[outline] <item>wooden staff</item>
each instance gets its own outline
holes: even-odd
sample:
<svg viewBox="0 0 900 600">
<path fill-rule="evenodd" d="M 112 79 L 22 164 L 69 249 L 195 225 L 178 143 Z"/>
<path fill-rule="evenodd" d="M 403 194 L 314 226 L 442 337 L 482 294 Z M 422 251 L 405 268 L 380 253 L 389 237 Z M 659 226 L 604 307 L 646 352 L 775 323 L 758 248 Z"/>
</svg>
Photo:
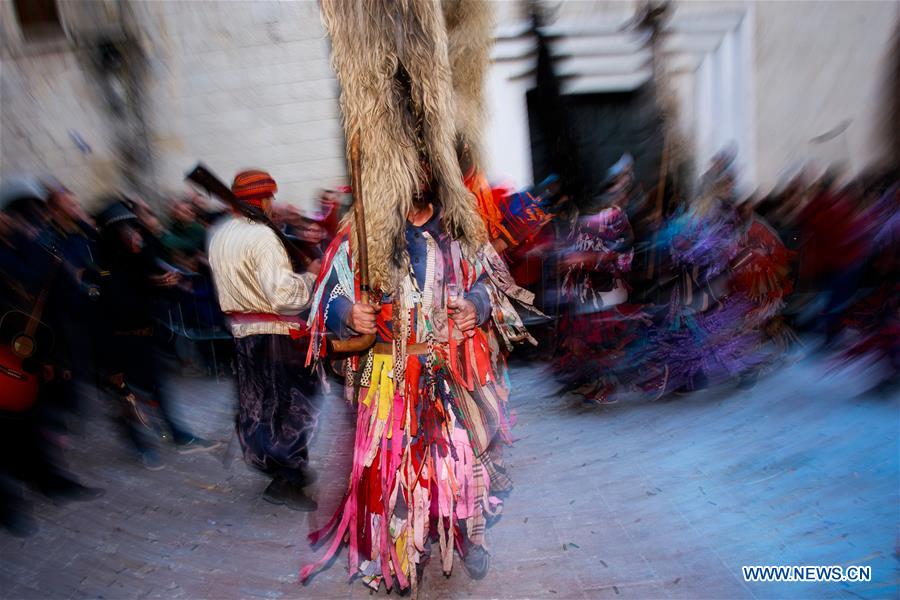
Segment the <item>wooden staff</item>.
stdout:
<svg viewBox="0 0 900 600">
<path fill-rule="evenodd" d="M 350 145 L 351 181 L 352 188 L 353 208 L 356 226 L 358 257 L 358 263 L 360 282 L 360 303 L 369 304 L 371 290 L 369 280 L 366 227 L 365 223 L 361 177 L 361 162 L 359 138 L 359 133 L 353 135 Z M 344 340 L 336 339 L 329 339 L 330 352 L 344 354 L 360 353 L 367 350 L 375 344 L 375 334 L 366 334 Z"/>
</svg>

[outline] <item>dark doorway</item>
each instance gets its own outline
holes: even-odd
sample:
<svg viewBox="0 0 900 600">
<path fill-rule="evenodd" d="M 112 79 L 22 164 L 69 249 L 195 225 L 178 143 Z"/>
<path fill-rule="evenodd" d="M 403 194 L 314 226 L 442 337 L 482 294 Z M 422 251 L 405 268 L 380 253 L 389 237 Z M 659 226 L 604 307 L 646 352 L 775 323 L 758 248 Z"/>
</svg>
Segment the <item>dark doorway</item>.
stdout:
<svg viewBox="0 0 900 600">
<path fill-rule="evenodd" d="M 659 115 L 654 100 L 651 86 L 644 86 L 636 91 L 626 92 L 567 95 L 563 100 L 569 112 L 568 122 L 576 135 L 580 160 L 589 173 L 582 174 L 592 190 L 597 191 L 604 180 L 606 171 L 627 151 L 634 157 L 637 178 L 646 185 L 654 184 L 659 175 L 663 138 Z M 536 98 L 533 90 L 527 93 L 533 172 L 536 183 L 552 173 L 547 146 L 535 112 Z"/>
<path fill-rule="evenodd" d="M 15 0 L 14 5 L 23 36 L 27 38 L 40 37 L 57 34 L 62 32 L 56 0 Z"/>
</svg>

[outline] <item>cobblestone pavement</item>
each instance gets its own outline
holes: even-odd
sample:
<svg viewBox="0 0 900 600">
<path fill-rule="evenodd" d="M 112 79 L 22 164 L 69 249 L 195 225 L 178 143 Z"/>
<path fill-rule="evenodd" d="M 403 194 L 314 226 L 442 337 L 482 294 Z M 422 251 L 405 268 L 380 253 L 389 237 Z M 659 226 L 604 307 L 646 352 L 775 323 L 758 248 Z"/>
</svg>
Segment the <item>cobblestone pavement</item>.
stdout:
<svg viewBox="0 0 900 600">
<path fill-rule="evenodd" d="M 721 389 L 654 403 L 625 402 L 601 409 L 583 407 L 570 397 L 561 397 L 539 363 L 512 367 L 517 440 L 506 455 L 516 486 L 499 521 L 487 531 L 494 564 L 486 579 L 471 582 L 460 568 L 447 580 L 433 560 L 426 574 L 423 598 L 570 598 L 897 597 L 898 455 L 898 400 L 856 395 L 858 375 L 829 376 L 822 365 L 805 361 L 759 382 L 752 390 Z M 73 436 L 68 456 L 73 471 L 86 483 L 107 488 L 107 494 L 92 503 L 58 506 L 33 496 L 40 531 L 24 541 L 0 532 L 0 596 L 7 598 L 230 598 L 369 597 L 360 583 L 347 583 L 346 552 L 305 586 L 298 583 L 299 568 L 317 555 L 304 536 L 327 522 L 345 487 L 350 457 L 351 411 L 337 399 L 326 398 L 313 456 L 321 477 L 314 491 L 321 508 L 311 515 L 269 505 L 259 498 L 267 480 L 246 467 L 236 452 L 229 465 L 225 450 L 184 456 L 165 449 L 166 469 L 149 473 L 135 462 L 98 405 L 80 435 Z M 201 435 L 228 442 L 234 402 L 231 383 L 181 378 L 172 382 L 186 419 Z M 759 564 L 872 565 L 872 583 L 744 584 L 739 567 Z"/>
</svg>

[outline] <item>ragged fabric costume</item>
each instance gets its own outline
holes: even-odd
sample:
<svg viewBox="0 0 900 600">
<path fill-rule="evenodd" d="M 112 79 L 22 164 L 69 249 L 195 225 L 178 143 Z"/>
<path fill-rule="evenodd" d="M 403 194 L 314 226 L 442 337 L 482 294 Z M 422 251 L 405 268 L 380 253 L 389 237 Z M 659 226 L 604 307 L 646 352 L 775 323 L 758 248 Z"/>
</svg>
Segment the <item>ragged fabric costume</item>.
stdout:
<svg viewBox="0 0 900 600">
<path fill-rule="evenodd" d="M 732 265 L 734 273 L 731 283 L 731 291 L 742 295 L 755 304 L 748 317 L 753 324 L 759 325 L 776 316 L 784 306 L 784 298 L 793 291 L 793 282 L 790 276 L 790 262 L 793 254 L 786 248 L 773 228 L 762 218 L 754 214 L 744 228 L 744 232 L 740 242 L 741 248 Z"/>
<path fill-rule="evenodd" d="M 730 292 L 748 299 L 752 303 L 752 307 L 744 318 L 747 329 L 756 329 L 763 333 L 762 340 L 772 341 L 778 349 L 784 352 L 799 341 L 791 327 L 784 322 L 782 312 L 786 304 L 785 300 L 794 290 L 791 265 L 794 255 L 784 244 L 777 233 L 764 218 L 754 213 L 744 227 L 744 233 L 741 240 L 741 251 L 732 264 L 734 274 L 730 283 Z"/>
<path fill-rule="evenodd" d="M 330 0 L 322 2 L 323 19 L 331 39 L 333 63 L 342 87 L 341 106 L 347 139 L 358 136 L 362 157 L 360 171 L 373 302 L 377 310 L 376 346 L 346 360 L 348 398 L 358 406 L 353 462 L 347 492 L 330 523 L 310 536 L 313 543 L 329 537 L 327 549 L 318 562 L 304 567 L 301 574 L 305 580 L 347 543 L 351 577 L 361 576 L 369 586 L 418 590 L 417 566 L 427 560 L 433 540 L 439 544 L 442 569 L 450 574 L 454 551 L 484 545 L 485 518 L 498 510 L 499 502 L 491 497 L 492 487 L 509 483 L 494 451 L 498 438 L 508 438 L 509 424 L 506 413 L 509 388 L 500 350 L 529 337 L 511 301 L 530 304 L 533 296 L 515 285 L 488 239 L 473 196 L 465 189 L 455 150 L 454 102 L 448 58 L 448 30 L 438 4 L 426 1 L 376 3 Z M 326 336 L 352 337 L 348 317 L 352 304 L 361 300 L 355 218 L 350 218 L 326 252 L 310 311 L 309 362 L 326 359 Z M 423 159 L 430 167 L 434 214 L 419 227 L 406 220 L 421 181 Z M 450 296 L 464 298 L 474 304 L 479 326 L 465 334 L 455 325 L 447 307 Z"/>
<path fill-rule="evenodd" d="M 709 379 L 738 374 L 746 368 L 745 359 L 748 348 L 755 344 L 756 335 L 741 336 L 740 324 L 753 305 L 744 298 L 728 295 L 729 266 L 738 253 L 740 236 L 736 215 L 730 206 L 716 199 L 709 210 L 692 209 L 673 215 L 657 238 L 668 254 L 674 278 L 671 284 L 670 298 L 665 313 L 651 332 L 647 354 L 639 357 L 639 362 L 655 367 L 664 366 L 667 370 L 668 390 L 691 390 L 705 386 Z"/>
<path fill-rule="evenodd" d="M 560 293 L 562 308 L 559 326 L 559 339 L 553 366 L 556 377 L 586 400 L 601 403 L 612 401 L 610 396 L 619 385 L 636 379 L 630 357 L 645 343 L 650 317 L 640 305 L 629 302 L 631 288 L 626 280 L 631 274 L 635 257 L 635 238 L 628 212 L 634 187 L 633 159 L 626 153 L 607 172 L 604 192 L 588 203 L 572 225 L 567 243 L 560 248 L 560 261 L 563 266 Z"/>
<path fill-rule="evenodd" d="M 511 247 L 517 247 L 530 244 L 553 218 L 548 206 L 549 202 L 553 197 L 549 187 L 558 181 L 558 177 L 552 175 L 532 189 L 527 189 L 516 192 L 506 189 L 500 188 L 493 190 L 494 197 L 497 202 L 502 222 L 512 241 Z"/>
<path fill-rule="evenodd" d="M 315 538 L 335 530 L 332 543 L 324 560 L 335 551 L 345 535 L 349 535 L 351 572 L 361 572 L 376 589 L 383 579 L 390 588 L 395 578 L 401 588 L 409 587 L 414 565 L 426 554 L 430 538 L 437 535 L 444 572 L 451 572 L 453 545 L 460 543 L 463 528 L 469 542 L 482 545 L 486 517 L 497 511 L 497 500 L 490 496 L 492 484 L 506 485 L 504 468 L 494 462 L 495 436 L 508 439 L 509 425 L 505 408 L 509 390 L 500 349 L 510 341 L 526 335 L 502 288 L 519 295 L 524 291 L 497 279 L 500 258 L 488 244 L 473 258 L 466 258 L 459 243 L 441 231 L 439 212 L 421 227 L 407 225 L 406 234 L 411 270 L 394 295 L 382 294 L 375 349 L 363 357 L 352 361 L 347 389 L 351 394 L 358 388 L 358 414 L 353 467 L 348 492 L 332 523 Z M 325 328 L 343 337 L 351 336 L 346 317 L 356 292 L 347 229 L 326 253 L 326 263 L 313 305 L 311 357 L 321 352 Z M 469 335 L 461 334 L 447 314 L 447 298 L 454 287 L 475 304 L 480 326 Z"/>
<path fill-rule="evenodd" d="M 508 247 L 514 247 L 517 243 L 516 239 L 503 223 L 503 215 L 494 198 L 493 191 L 489 185 L 485 176 L 477 167 L 473 166 L 463 179 L 466 187 L 476 198 L 479 213 L 483 219 L 489 238 L 493 242 L 500 239 Z"/>
<path fill-rule="evenodd" d="M 544 290 L 543 296 L 536 299 L 536 304 L 544 310 L 548 309 L 547 289 L 553 285 L 547 285 L 548 273 L 551 269 L 548 259 L 551 249 L 555 248 L 556 237 L 552 227 L 546 227 L 555 218 L 549 209 L 555 193 L 551 188 L 558 181 L 558 177 L 552 175 L 533 188 L 518 191 L 502 186 L 492 189 L 492 195 L 500 216 L 500 222 L 508 235 L 503 237 L 507 242 L 507 247 L 503 254 L 513 278 L 518 284 L 531 290 Z"/>
<path fill-rule="evenodd" d="M 605 401 L 621 378 L 627 378 L 627 357 L 632 346 L 641 342 L 648 317 L 639 306 L 627 303 L 629 291 L 625 278 L 631 267 L 634 254 L 631 226 L 624 210 L 614 205 L 579 218 L 568 245 L 561 251 L 568 266 L 563 277 L 561 291 L 566 310 L 560 321 L 560 341 L 553 367 L 558 379 L 574 387 L 588 400 Z"/>
<path fill-rule="evenodd" d="M 635 363 L 648 365 L 648 373 L 655 373 L 664 366 L 668 390 L 691 390 L 715 381 L 756 372 L 772 359 L 771 351 L 763 346 L 772 338 L 783 348 L 792 333 L 775 320 L 792 285 L 789 276 L 789 253 L 771 228 L 756 216 L 743 220 L 729 201 L 711 196 L 697 201 L 692 209 L 673 215 L 657 239 L 665 245 L 675 276 L 666 313 L 648 337 L 648 351 L 635 357 Z"/>
<path fill-rule="evenodd" d="M 865 265 L 865 280 L 877 283 L 871 289 L 862 291 L 842 316 L 842 325 L 851 335 L 845 349 L 834 360 L 835 368 L 845 365 L 847 361 L 865 360 L 884 363 L 880 371 L 878 386 L 892 394 L 900 381 L 900 185 L 893 184 L 874 202 L 859 219 L 865 225 L 864 235 L 867 242 Z"/>
</svg>

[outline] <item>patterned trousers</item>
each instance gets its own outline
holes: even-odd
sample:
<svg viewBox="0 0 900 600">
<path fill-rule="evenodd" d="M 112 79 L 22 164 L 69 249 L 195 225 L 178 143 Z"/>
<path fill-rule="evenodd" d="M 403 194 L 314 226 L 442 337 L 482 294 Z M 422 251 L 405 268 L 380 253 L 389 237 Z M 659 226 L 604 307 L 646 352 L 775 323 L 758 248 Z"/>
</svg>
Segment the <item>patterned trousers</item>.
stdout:
<svg viewBox="0 0 900 600">
<path fill-rule="evenodd" d="M 253 335 L 236 339 L 236 359 L 239 403 L 237 430 L 245 460 L 254 467 L 268 474 L 294 481 L 300 479 L 309 462 L 308 448 L 316 429 L 319 408 L 317 404 L 318 374 L 304 366 L 306 351 L 304 344 L 291 339 L 289 335 Z"/>
</svg>

